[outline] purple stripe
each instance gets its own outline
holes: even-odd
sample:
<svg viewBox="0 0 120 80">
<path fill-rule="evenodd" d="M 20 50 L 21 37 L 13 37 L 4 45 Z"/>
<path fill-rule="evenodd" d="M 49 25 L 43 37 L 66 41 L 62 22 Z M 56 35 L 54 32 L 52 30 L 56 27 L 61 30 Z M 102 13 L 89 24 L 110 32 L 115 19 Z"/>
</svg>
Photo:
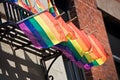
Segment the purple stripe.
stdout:
<svg viewBox="0 0 120 80">
<path fill-rule="evenodd" d="M 66 50 L 65 46 L 61 46 L 60 48 L 60 44 L 58 48 L 58 46 L 54 46 L 54 48 L 59 50 L 62 51 L 63 54 L 74 63 L 80 68 L 85 68 L 83 69 L 89 70 L 90 69 L 89 65 L 85 64 L 84 64 L 80 61 L 76 61 L 76 60 L 72 54 L 71 56 L 71 52 L 70 52 L 67 50 Z"/>
<path fill-rule="evenodd" d="M 33 45 L 37 48 L 42 48 L 37 40 L 33 35 L 31 32 L 24 23 L 20 23 L 19 26 L 20 28 L 28 38 L 29 38 Z"/>
</svg>

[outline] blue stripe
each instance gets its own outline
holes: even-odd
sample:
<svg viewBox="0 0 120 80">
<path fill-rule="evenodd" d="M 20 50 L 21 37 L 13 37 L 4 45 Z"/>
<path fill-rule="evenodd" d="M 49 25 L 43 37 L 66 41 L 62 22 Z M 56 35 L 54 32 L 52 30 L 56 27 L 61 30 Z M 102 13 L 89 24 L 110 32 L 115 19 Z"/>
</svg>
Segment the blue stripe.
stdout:
<svg viewBox="0 0 120 80">
<path fill-rule="evenodd" d="M 43 39 L 42 38 L 39 34 L 38 32 L 31 23 L 27 20 L 23 22 L 25 23 L 25 24 L 29 29 L 38 41 L 43 48 L 47 48 L 47 46 Z"/>
</svg>

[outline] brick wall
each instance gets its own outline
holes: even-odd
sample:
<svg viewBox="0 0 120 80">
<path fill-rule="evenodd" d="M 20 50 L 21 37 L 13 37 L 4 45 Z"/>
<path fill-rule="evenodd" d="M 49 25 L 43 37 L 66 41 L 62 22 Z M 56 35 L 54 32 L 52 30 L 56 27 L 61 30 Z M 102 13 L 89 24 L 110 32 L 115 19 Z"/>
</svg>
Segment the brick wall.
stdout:
<svg viewBox="0 0 120 80">
<path fill-rule="evenodd" d="M 107 52 L 110 56 L 109 56 L 107 61 L 106 62 L 106 63 L 101 66 L 92 68 L 91 71 L 86 71 L 87 80 L 118 80 L 116 71 L 114 63 L 112 56 L 112 55 L 109 44 L 106 32 L 105 27 L 102 16 L 101 12 L 97 9 L 96 4 L 97 3 L 93 0 L 74 0 L 75 5 L 78 18 L 80 24 L 80 28 L 88 27 L 86 28 L 85 29 L 86 33 L 88 33 L 88 34 L 92 32 L 95 32 L 93 33 L 103 45 L 105 48 Z"/>
</svg>

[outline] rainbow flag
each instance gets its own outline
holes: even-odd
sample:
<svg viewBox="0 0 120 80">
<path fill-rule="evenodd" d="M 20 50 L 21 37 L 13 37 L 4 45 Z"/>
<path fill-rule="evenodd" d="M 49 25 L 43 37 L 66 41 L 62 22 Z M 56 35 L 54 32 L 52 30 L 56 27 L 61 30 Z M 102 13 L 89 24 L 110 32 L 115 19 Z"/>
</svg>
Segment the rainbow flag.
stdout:
<svg viewBox="0 0 120 80">
<path fill-rule="evenodd" d="M 74 29 L 75 33 L 75 34 L 77 38 L 73 40 L 68 40 L 68 42 L 64 42 L 55 46 L 55 48 L 61 50 L 65 56 L 75 63 L 78 66 L 82 68 L 89 69 L 94 66 L 98 66 L 104 64 L 107 59 L 107 54 L 104 49 L 101 45 L 100 43 L 93 35 L 89 35 L 89 36 L 85 34 L 86 33 L 82 30 L 77 29 L 77 27 L 75 27 L 75 26 L 72 22 L 68 22 L 70 23 L 67 23 L 71 29 Z"/>
<path fill-rule="evenodd" d="M 26 34 L 25 30 L 26 31 L 25 27 L 26 28 L 30 29 L 29 30 L 29 33 L 30 31 L 35 38 L 36 38 L 39 43 L 41 47 L 39 48 L 48 48 L 60 43 L 64 41 L 66 41 L 66 39 L 64 33 L 61 28 L 60 28 L 58 23 L 57 22 L 51 15 L 48 11 L 45 11 L 39 14 L 26 19 L 18 23 L 19 26 L 24 33 L 25 33 L 32 42 L 32 44 L 34 40 L 31 40 L 31 38 L 27 35 L 31 35 L 30 34 Z"/>
<path fill-rule="evenodd" d="M 88 63 L 92 62 L 94 60 L 100 58 L 98 57 L 102 57 L 100 55 L 95 53 L 93 55 L 93 52 L 91 48 L 92 46 L 89 40 L 89 39 L 83 30 L 80 30 L 76 27 L 75 26 L 72 22 L 68 22 L 70 23 L 67 23 L 71 29 L 73 29 L 75 32 L 75 34 L 77 38 L 73 40 L 68 40 L 67 44 L 66 42 L 67 45 L 66 45 L 70 50 L 73 54 L 74 57 L 75 55 L 75 59 L 78 60 L 83 60 L 83 62 Z"/>
<path fill-rule="evenodd" d="M 75 26 L 72 22 L 69 22 L 68 24 L 71 29 L 75 29 L 74 30 L 76 34 L 77 39 L 75 40 L 69 40 L 66 46 L 67 47 L 68 47 L 70 51 L 71 49 L 72 54 L 75 58 L 76 59 L 79 61 L 83 62 L 83 63 L 88 65 L 92 67 L 92 66 L 96 66 L 101 65 L 107 60 L 108 55 L 104 49 L 104 48 L 97 39 L 96 37 L 95 39 L 95 36 L 91 34 L 92 35 L 86 35 L 83 30 L 76 29 L 78 28 L 76 27 Z M 79 45 L 79 46 L 77 45 L 78 43 Z M 68 52 L 67 49 L 66 51 Z"/>
</svg>

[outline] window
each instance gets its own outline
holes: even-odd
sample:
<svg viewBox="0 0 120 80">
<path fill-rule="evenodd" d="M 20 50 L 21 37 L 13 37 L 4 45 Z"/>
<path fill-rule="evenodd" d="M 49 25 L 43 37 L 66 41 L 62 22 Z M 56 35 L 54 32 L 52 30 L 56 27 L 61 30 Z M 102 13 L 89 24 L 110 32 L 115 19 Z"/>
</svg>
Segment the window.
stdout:
<svg viewBox="0 0 120 80">
<path fill-rule="evenodd" d="M 106 27 L 106 28 L 108 36 L 108 37 L 110 44 L 112 52 L 113 57 L 115 62 L 116 69 L 119 77 L 120 79 L 120 68 L 119 70 L 120 64 L 120 54 L 119 56 L 120 50 L 120 30 L 119 32 L 120 28 L 120 20 L 119 20 L 108 14 L 104 12 L 103 13 L 104 22 Z"/>
</svg>

